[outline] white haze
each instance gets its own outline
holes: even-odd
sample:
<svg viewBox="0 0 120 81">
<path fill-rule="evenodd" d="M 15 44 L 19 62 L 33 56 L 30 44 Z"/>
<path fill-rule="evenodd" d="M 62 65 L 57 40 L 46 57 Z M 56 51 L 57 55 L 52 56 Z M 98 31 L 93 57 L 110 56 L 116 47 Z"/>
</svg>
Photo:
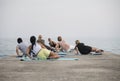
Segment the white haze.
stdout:
<svg viewBox="0 0 120 81">
<path fill-rule="evenodd" d="M 78 37 L 103 37 L 107 38 L 108 37 L 119 37 L 120 33 L 120 0 L 0 0 L 0 37 L 10 38 L 13 37 L 28 37 L 32 35 L 36 35 L 37 37 L 40 33 L 41 34 L 45 37 L 56 37 L 60 35 L 64 37 Z"/>
</svg>

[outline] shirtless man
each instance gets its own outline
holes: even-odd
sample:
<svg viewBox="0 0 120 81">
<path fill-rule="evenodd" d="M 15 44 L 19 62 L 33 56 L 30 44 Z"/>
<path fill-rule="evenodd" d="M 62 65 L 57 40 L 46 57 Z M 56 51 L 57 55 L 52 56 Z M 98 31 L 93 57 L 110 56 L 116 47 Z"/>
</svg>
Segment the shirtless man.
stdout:
<svg viewBox="0 0 120 81">
<path fill-rule="evenodd" d="M 59 51 L 63 51 L 67 52 L 70 51 L 70 45 L 65 42 L 60 35 L 59 37 L 58 35 L 57 41 L 58 39 L 58 42 L 56 46 L 56 50 Z"/>
</svg>

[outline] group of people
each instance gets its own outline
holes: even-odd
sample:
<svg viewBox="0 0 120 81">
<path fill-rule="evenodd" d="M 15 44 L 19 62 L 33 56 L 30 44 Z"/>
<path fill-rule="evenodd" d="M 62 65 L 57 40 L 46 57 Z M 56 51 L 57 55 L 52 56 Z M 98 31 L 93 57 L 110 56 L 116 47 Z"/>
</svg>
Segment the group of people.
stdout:
<svg viewBox="0 0 120 81">
<path fill-rule="evenodd" d="M 67 43 L 63 40 L 61 36 L 58 36 L 57 40 L 59 41 L 57 42 L 54 41 L 50 38 L 48 38 L 49 45 L 47 45 L 46 46 L 45 41 L 42 37 L 42 35 L 39 35 L 37 40 L 35 36 L 31 36 L 30 39 L 30 43 L 32 43 L 28 46 L 23 42 L 22 38 L 18 38 L 17 41 L 18 45 L 16 47 L 16 52 L 18 56 L 18 57 L 22 57 L 21 56 L 19 53 L 19 49 L 23 54 L 22 56 L 27 56 L 32 59 L 35 57 L 36 57 L 42 60 L 45 60 L 49 58 L 53 58 L 55 59 L 59 58 L 59 55 L 57 53 L 61 51 L 64 52 L 68 52 L 72 49 L 73 49 L 75 54 L 80 54 L 78 53 L 83 54 L 89 54 L 91 52 L 98 52 L 96 53 L 101 52 L 103 52 L 103 50 L 89 46 L 87 46 L 83 43 L 82 43 L 78 40 L 75 41 L 75 45 L 76 44 L 74 48 L 73 48 Z"/>
</svg>

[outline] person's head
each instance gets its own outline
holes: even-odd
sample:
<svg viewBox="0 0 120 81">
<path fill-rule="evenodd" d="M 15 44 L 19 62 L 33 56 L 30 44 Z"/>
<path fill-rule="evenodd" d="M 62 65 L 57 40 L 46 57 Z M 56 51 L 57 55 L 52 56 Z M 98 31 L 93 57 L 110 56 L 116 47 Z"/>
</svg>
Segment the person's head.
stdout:
<svg viewBox="0 0 120 81">
<path fill-rule="evenodd" d="M 40 35 L 39 34 L 38 39 L 42 39 L 42 35 Z"/>
<path fill-rule="evenodd" d="M 19 43 L 23 42 L 22 39 L 23 38 L 18 38 L 17 41 Z"/>
<path fill-rule="evenodd" d="M 30 39 L 30 43 L 31 41 L 32 45 L 34 45 L 36 41 L 36 37 L 35 36 L 31 36 Z"/>
<path fill-rule="evenodd" d="M 80 43 L 80 41 L 78 40 L 76 40 L 75 43 L 76 44 Z"/>
<path fill-rule="evenodd" d="M 51 40 L 51 38 L 48 38 L 49 43 Z"/>
<path fill-rule="evenodd" d="M 60 36 L 58 36 L 57 40 L 60 41 L 62 41 L 62 37 Z"/>
</svg>

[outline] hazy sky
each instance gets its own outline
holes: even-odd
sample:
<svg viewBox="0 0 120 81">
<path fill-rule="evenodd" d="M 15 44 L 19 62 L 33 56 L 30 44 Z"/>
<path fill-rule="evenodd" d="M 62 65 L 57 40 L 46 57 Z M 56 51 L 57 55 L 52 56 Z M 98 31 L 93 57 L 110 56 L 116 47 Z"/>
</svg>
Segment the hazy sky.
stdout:
<svg viewBox="0 0 120 81">
<path fill-rule="evenodd" d="M 51 37 L 55 37 L 59 35 L 66 37 L 119 37 L 120 33 L 120 0 L 0 0 L 0 37 L 27 37 L 33 35 L 37 35 L 41 34 L 44 36 Z"/>
</svg>

